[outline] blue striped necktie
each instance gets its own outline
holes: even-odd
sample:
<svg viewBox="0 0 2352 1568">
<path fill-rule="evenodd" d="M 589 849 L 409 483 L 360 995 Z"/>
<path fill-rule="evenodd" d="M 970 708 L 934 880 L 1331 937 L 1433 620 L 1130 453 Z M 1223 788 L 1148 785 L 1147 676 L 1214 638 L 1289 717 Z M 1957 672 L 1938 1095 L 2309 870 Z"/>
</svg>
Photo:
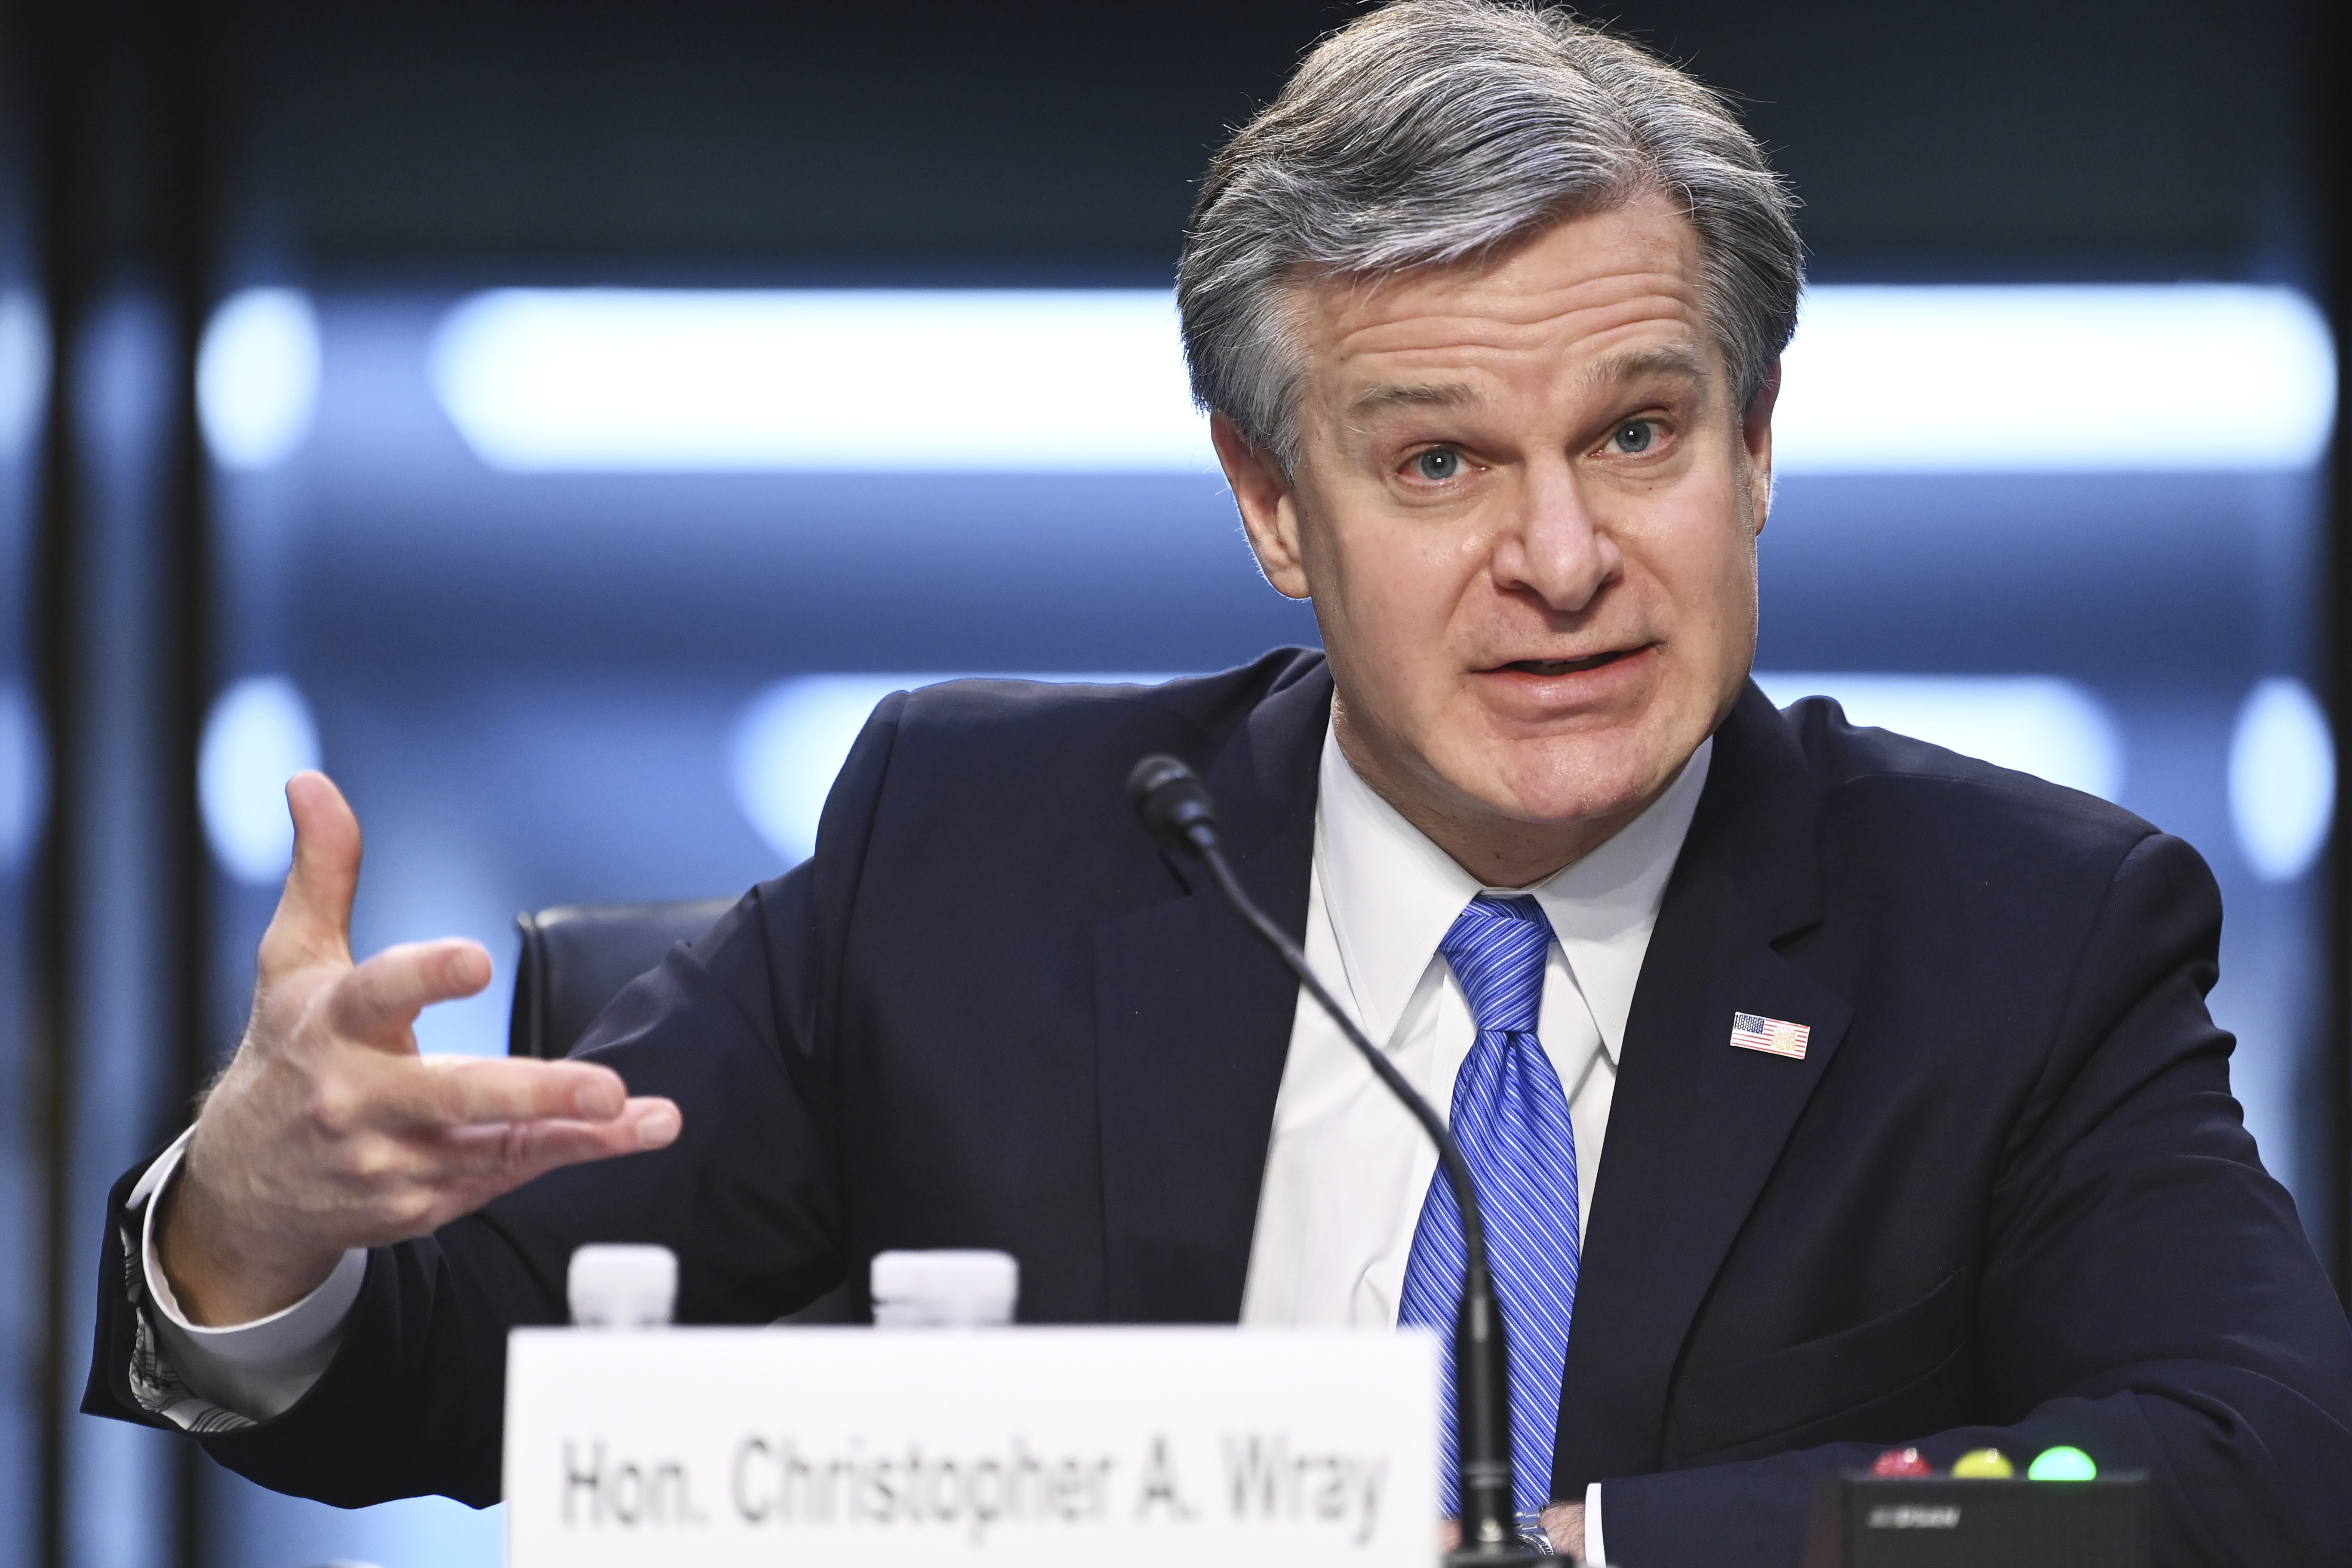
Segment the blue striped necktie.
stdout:
<svg viewBox="0 0 2352 1568">
<path fill-rule="evenodd" d="M 1549 1501 L 1550 1471 L 1579 1262 L 1579 1193 L 1573 1128 L 1559 1078 L 1536 1035 L 1551 928 L 1534 899 L 1481 897 L 1467 907 L 1439 945 L 1468 999 L 1478 1036 L 1454 1082 L 1449 1123 L 1470 1168 L 1480 1204 L 1509 1347 L 1511 1426 L 1517 1508 L 1531 1515 Z M 1441 1168 L 1433 1178 L 1415 1231 L 1402 1291 L 1400 1322 L 1434 1329 L 1442 1343 L 1441 1495 L 1449 1516 L 1458 1510 L 1453 1340 L 1465 1258 L 1455 1197 Z"/>
</svg>

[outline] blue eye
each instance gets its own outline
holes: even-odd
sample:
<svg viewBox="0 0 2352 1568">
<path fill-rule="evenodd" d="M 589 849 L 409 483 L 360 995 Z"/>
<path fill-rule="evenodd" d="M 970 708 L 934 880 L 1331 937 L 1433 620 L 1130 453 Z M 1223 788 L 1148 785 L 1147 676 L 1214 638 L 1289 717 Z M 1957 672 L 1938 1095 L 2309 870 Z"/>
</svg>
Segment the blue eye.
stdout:
<svg viewBox="0 0 2352 1568">
<path fill-rule="evenodd" d="M 1655 427 L 1652 422 L 1645 420 L 1636 420 L 1621 426 L 1612 437 L 1612 444 L 1622 454 L 1637 455 L 1646 451 L 1655 443 Z"/>
<path fill-rule="evenodd" d="M 1433 481 L 1444 481 L 1455 477 L 1460 471 L 1462 461 L 1459 453 L 1448 448 L 1433 448 L 1418 455 L 1412 461 L 1418 477 Z"/>
</svg>

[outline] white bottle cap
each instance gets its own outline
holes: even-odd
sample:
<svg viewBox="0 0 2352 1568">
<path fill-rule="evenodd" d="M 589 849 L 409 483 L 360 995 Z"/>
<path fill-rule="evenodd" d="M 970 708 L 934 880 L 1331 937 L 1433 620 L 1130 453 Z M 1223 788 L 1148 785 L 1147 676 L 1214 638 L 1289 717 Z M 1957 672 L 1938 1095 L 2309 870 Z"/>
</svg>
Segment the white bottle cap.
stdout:
<svg viewBox="0 0 2352 1568">
<path fill-rule="evenodd" d="M 571 1257 L 567 1278 L 567 1294 L 572 1321 L 580 1327 L 610 1328 L 665 1327 L 673 1319 L 677 1291 L 677 1260 L 668 1248 L 656 1245 L 594 1244 L 579 1247 Z"/>
<path fill-rule="evenodd" d="M 1011 1322 L 1017 1296 L 1018 1274 L 1016 1259 L 1004 1252 L 982 1250 L 885 1251 L 872 1260 L 870 1280 L 877 1326 L 993 1326 Z"/>
</svg>

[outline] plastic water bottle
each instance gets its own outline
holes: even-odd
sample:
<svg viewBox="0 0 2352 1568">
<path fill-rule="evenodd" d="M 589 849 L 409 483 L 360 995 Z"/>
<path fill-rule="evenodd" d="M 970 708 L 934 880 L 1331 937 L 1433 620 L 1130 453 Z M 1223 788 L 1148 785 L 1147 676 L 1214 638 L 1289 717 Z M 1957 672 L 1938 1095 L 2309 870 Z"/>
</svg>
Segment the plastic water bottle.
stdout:
<svg viewBox="0 0 2352 1568">
<path fill-rule="evenodd" d="M 567 1298 L 572 1323 L 581 1328 L 640 1329 L 667 1327 L 673 1321 L 677 1293 L 677 1260 L 668 1248 L 656 1245 L 593 1244 L 575 1248 L 567 1270 Z"/>
<path fill-rule="evenodd" d="M 877 1328 L 950 1327 L 992 1327 L 1011 1324 L 1017 1298 L 1018 1266 L 1013 1257 L 1000 1251 L 975 1250 L 885 1251 L 872 1260 L 870 1281 Z"/>
</svg>

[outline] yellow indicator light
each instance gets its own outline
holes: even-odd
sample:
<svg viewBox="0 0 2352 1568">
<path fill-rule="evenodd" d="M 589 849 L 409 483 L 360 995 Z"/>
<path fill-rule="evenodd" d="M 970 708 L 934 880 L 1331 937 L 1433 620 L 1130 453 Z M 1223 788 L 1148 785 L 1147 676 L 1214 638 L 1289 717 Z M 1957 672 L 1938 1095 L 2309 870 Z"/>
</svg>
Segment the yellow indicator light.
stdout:
<svg viewBox="0 0 2352 1568">
<path fill-rule="evenodd" d="M 2009 1479 L 2014 1476 L 2014 1466 L 2000 1451 L 1991 1448 L 1980 1448 L 1962 1455 L 1953 1465 L 1950 1473 L 1955 1479 Z"/>
</svg>

